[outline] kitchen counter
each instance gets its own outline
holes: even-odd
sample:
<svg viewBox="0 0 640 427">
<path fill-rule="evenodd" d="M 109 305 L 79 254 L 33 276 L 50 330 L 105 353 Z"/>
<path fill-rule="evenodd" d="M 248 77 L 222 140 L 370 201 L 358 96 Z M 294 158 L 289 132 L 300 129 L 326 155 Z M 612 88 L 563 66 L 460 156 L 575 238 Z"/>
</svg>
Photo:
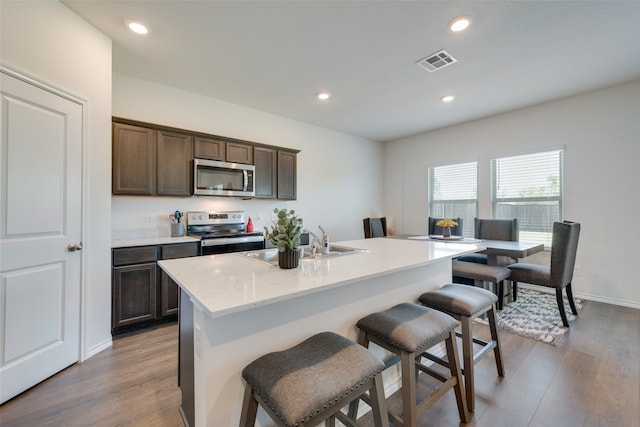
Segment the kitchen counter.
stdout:
<svg viewBox="0 0 640 427">
<path fill-rule="evenodd" d="M 383 310 L 397 303 L 416 300 L 421 293 L 437 288 L 451 281 L 451 258 L 484 249 L 481 245 L 431 242 L 376 238 L 335 243 L 368 251 L 320 259 L 302 260 L 298 269 L 284 270 L 239 254 L 214 255 L 191 258 L 159 261 L 159 266 L 181 287 L 180 318 L 180 384 L 183 398 L 181 413 L 191 426 L 205 426 L 238 425 L 244 387 L 240 371 L 254 359 L 265 353 L 289 347 L 317 332 L 330 330 L 356 340 L 356 320 L 372 312 Z M 385 383 L 398 383 L 397 372 L 385 372 Z M 258 426 L 273 425 L 260 409 L 258 416 Z"/>
<path fill-rule="evenodd" d="M 336 245 L 358 248 L 367 251 L 327 258 L 302 260 L 297 269 L 285 269 L 248 258 L 240 253 L 220 255 L 214 255 L 185 259 L 159 261 L 160 267 L 190 296 L 192 300 L 207 316 L 212 318 L 306 295 L 345 285 L 352 282 L 429 264 L 441 260 L 484 249 L 477 245 L 404 241 L 388 239 L 365 239 L 336 243 Z"/>
<path fill-rule="evenodd" d="M 120 239 L 112 240 L 112 248 L 132 247 L 139 246 L 150 246 L 164 244 L 172 244 L 185 243 L 198 242 L 201 240 L 197 238 L 187 236 L 179 237 L 174 237 L 164 236 L 166 237 L 142 238 Z"/>
</svg>

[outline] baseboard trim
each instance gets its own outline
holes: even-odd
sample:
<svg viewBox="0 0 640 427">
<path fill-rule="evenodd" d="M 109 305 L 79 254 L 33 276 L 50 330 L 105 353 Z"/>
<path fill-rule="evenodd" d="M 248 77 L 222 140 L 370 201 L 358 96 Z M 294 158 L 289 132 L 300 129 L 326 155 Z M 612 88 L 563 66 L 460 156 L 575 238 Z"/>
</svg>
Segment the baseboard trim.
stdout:
<svg viewBox="0 0 640 427">
<path fill-rule="evenodd" d="M 598 302 L 605 303 L 618 306 L 622 306 L 631 308 L 640 309 L 640 303 L 629 301 L 611 298 L 580 293 L 574 292 L 574 297 L 579 298 L 586 300 Z"/>
<path fill-rule="evenodd" d="M 611 298 L 589 294 L 577 292 L 576 293 L 575 288 L 573 294 L 575 298 L 585 299 L 584 300 L 604 303 L 618 306 L 622 306 L 636 309 L 640 309 L 640 302 L 636 302 Z M 551 288 L 530 285 L 523 283 L 519 283 L 518 286 L 520 288 L 525 288 L 547 293 L 555 294 L 555 290 Z"/>
<path fill-rule="evenodd" d="M 113 342 L 111 338 L 108 339 L 88 349 L 87 353 L 84 355 L 86 356 L 81 359 L 81 362 L 90 358 L 94 356 L 104 350 L 111 347 Z"/>
</svg>

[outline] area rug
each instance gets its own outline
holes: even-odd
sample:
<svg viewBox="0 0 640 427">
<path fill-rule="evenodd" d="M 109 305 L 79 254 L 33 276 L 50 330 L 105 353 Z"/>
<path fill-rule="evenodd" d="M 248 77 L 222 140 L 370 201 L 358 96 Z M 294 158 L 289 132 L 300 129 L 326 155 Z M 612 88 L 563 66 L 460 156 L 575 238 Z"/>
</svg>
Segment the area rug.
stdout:
<svg viewBox="0 0 640 427">
<path fill-rule="evenodd" d="M 544 293 L 529 289 L 519 287 L 517 301 L 505 304 L 503 310 L 498 312 L 498 328 L 522 336 L 538 340 L 553 345 L 557 345 L 569 328 L 563 326 L 556 300 L 555 294 Z M 571 311 L 568 301 L 565 296 L 564 301 L 567 318 L 570 324 L 577 318 Z M 583 301 L 574 297 L 576 308 L 579 312 L 583 306 Z M 480 323 L 487 324 L 485 319 L 477 319 Z"/>
</svg>

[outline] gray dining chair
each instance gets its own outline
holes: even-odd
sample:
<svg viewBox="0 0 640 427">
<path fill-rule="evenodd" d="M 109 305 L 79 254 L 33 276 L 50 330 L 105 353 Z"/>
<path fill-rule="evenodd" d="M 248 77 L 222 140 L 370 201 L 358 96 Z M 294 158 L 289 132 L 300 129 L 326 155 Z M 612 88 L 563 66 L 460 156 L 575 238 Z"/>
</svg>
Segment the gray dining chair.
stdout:
<svg viewBox="0 0 640 427">
<path fill-rule="evenodd" d="M 487 240 L 519 241 L 519 235 L 518 222 L 516 218 L 510 219 L 486 219 L 474 218 L 474 238 L 478 239 Z M 469 254 L 460 258 L 461 261 L 472 262 L 483 264 L 488 264 L 488 259 L 486 254 Z"/>
<path fill-rule="evenodd" d="M 443 218 L 428 217 L 428 235 L 442 235 L 443 233 L 442 227 L 436 225 L 438 221 L 442 220 Z M 459 217 L 457 218 L 450 218 L 459 225 L 452 227 L 450 227 L 451 235 L 462 236 L 463 219 Z"/>
<path fill-rule="evenodd" d="M 580 223 L 565 221 L 553 223 L 553 230 L 550 266 L 524 263 L 514 263 L 507 266 L 511 271 L 512 291 L 514 302 L 517 298 L 517 283 L 525 283 L 547 287 L 555 289 L 557 303 L 564 327 L 569 327 L 563 300 L 563 289 L 565 289 L 572 313 L 577 316 L 577 311 L 573 298 L 571 286 L 575 263 L 580 229 Z"/>
<path fill-rule="evenodd" d="M 363 219 L 364 232 L 365 238 L 386 237 L 387 235 L 386 217 L 379 218 L 367 218 Z"/>
</svg>

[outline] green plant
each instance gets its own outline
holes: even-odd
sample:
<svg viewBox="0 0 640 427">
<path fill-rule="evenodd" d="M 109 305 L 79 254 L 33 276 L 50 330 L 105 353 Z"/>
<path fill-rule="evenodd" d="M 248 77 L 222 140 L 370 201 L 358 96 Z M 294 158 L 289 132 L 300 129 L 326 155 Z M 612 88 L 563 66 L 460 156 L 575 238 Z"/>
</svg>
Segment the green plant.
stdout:
<svg viewBox="0 0 640 427">
<path fill-rule="evenodd" d="M 276 246 L 279 252 L 296 249 L 300 244 L 300 236 L 302 231 L 303 219 L 296 216 L 295 211 L 293 210 L 279 209 L 275 208 L 273 212 L 277 214 L 277 222 L 273 221 L 270 231 L 265 225 L 265 239 L 269 241 Z"/>
</svg>

